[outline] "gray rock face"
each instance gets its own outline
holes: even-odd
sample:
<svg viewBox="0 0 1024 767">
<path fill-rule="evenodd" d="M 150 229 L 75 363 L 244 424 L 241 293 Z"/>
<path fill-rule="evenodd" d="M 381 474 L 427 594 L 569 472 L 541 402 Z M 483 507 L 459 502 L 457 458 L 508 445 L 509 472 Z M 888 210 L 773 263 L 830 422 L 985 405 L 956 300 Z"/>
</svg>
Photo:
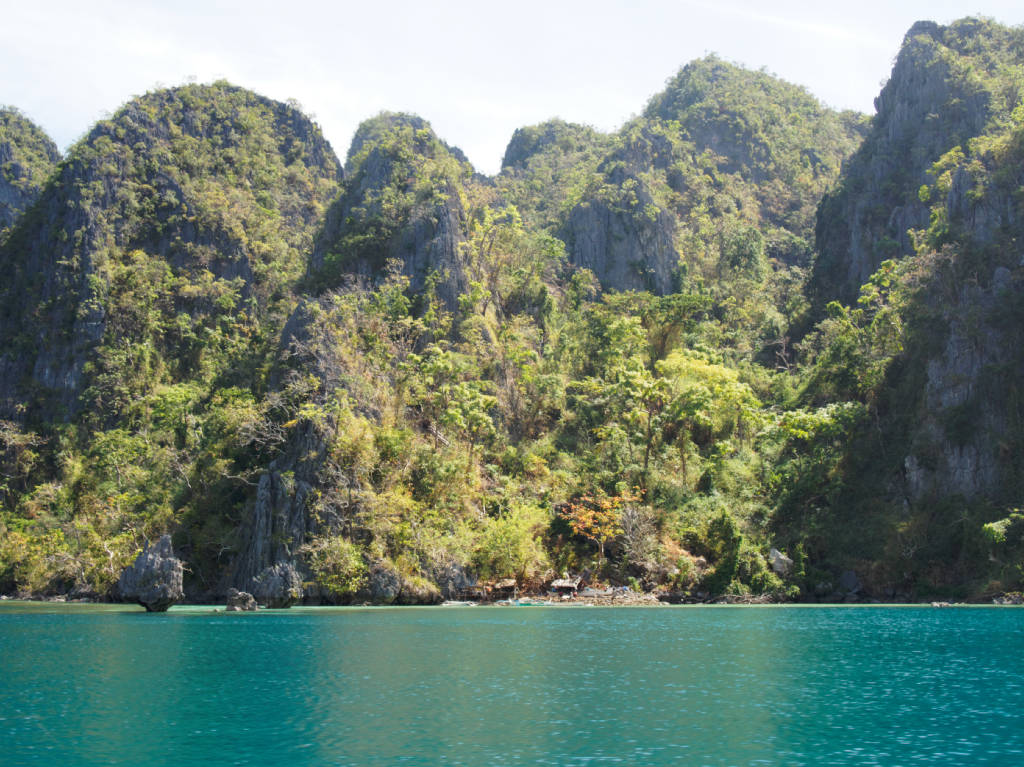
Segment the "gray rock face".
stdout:
<svg viewBox="0 0 1024 767">
<path fill-rule="evenodd" d="M 377 604 L 423 605 L 438 604 L 443 600 L 441 592 L 433 583 L 419 578 L 405 578 L 389 560 L 378 560 L 371 565 L 366 585 L 356 598 Z"/>
<path fill-rule="evenodd" d="M 438 572 L 433 574 L 433 578 L 440 588 L 442 595 L 447 599 L 457 599 L 462 590 L 476 585 L 477 579 L 462 566 L 458 563 L 452 562 Z"/>
<path fill-rule="evenodd" d="M 909 505 L 960 496 L 969 503 L 1015 504 L 1020 494 L 1019 421 L 1016 388 L 1024 373 L 1024 332 L 1019 313 L 1024 287 L 1019 245 L 1024 220 L 1018 191 L 1024 180 L 1017 154 L 1008 159 L 972 149 L 974 136 L 992 137 L 1001 101 L 997 88 L 1001 67 L 1024 66 L 1021 32 L 966 18 L 947 27 L 921 21 L 908 32 L 891 77 L 876 101 L 878 112 L 864 145 L 848 163 L 839 190 L 819 208 L 817 242 L 820 252 L 809 287 L 819 307 L 833 298 L 852 304 L 860 287 L 884 260 L 913 254 L 908 229 L 927 229 L 934 208 L 938 220 L 948 221 L 948 240 L 934 260 L 918 259 L 927 270 L 928 297 L 909 316 L 921 315 L 901 359 L 904 365 L 889 388 L 902 391 L 902 409 L 911 390 L 917 395 L 916 411 L 887 438 L 904 446 L 886 494 Z M 942 156 L 949 167 L 945 196 L 930 169 Z M 968 72 L 986 70 L 991 79 L 984 84 Z M 980 58 L 979 48 L 991 52 Z"/>
<path fill-rule="evenodd" d="M 641 180 L 633 179 L 637 183 L 621 205 L 613 205 L 603 200 L 594 199 L 578 204 L 570 214 L 567 229 L 570 262 L 575 265 L 592 271 L 605 289 L 650 291 L 660 295 L 674 290 L 674 276 L 680 260 L 674 242 L 676 219 L 672 214 L 657 207 Z"/>
<path fill-rule="evenodd" d="M 275 609 L 285 609 L 296 603 L 302 596 L 302 580 L 296 568 L 292 563 L 280 562 L 267 568 L 257 576 L 253 595 L 268 607 Z"/>
<path fill-rule="evenodd" d="M 770 549 L 768 560 L 772 570 L 779 576 L 784 577 L 788 575 L 792 569 L 794 563 L 793 560 L 785 555 L 774 547 Z"/>
<path fill-rule="evenodd" d="M 1013 286 L 1006 277 L 1001 284 L 997 273 L 989 287 L 964 285 L 948 308 L 949 332 L 942 351 L 927 361 L 922 416 L 915 426 L 914 452 L 904 458 L 904 478 L 908 497 L 916 502 L 927 497 L 960 495 L 969 500 L 998 494 L 1001 487 L 1010 485 L 1014 478 L 1005 476 L 999 449 L 1008 437 L 1013 421 L 1012 403 L 1007 402 L 1001 390 L 1022 375 L 1019 351 L 1021 329 L 1006 324 L 1002 318 L 1008 305 L 1017 303 L 1024 288 Z"/>
<path fill-rule="evenodd" d="M 388 260 L 399 261 L 413 291 L 423 290 L 427 277 L 435 271 L 442 276 L 436 290 L 451 310 L 457 308 L 457 297 L 469 287 L 460 251 L 467 225 L 459 191 L 463 172 L 454 170 L 466 161 L 462 153 L 437 139 L 426 120 L 410 115 L 384 115 L 361 125 L 349 153 L 350 171 L 338 200 L 329 210 L 310 262 L 310 272 L 333 286 L 346 276 L 373 283 L 385 275 Z M 435 184 L 429 195 L 422 190 L 411 191 L 412 180 L 430 174 Z M 431 163 L 448 169 L 440 176 L 436 170 L 423 173 L 424 166 Z M 401 201 L 384 210 L 382 200 L 390 200 L 398 194 Z"/>
<path fill-rule="evenodd" d="M 906 231 L 929 226 L 929 208 L 918 199 L 918 189 L 931 181 L 927 172 L 944 153 L 981 133 L 993 114 L 992 95 L 951 63 L 971 42 L 970 19 L 945 28 L 931 22 L 918 22 L 907 33 L 890 78 L 876 100 L 877 113 L 865 142 L 846 167 L 842 187 L 822 204 L 818 216 L 817 243 L 820 252 L 810 286 L 819 303 L 837 298 L 847 304 L 855 300 L 859 290 L 883 260 L 911 254 L 914 248 Z M 1021 60 L 1020 54 L 1007 49 L 1005 61 Z"/>
<path fill-rule="evenodd" d="M 984 155 L 972 165 L 965 162 L 954 169 L 946 198 L 939 201 L 956 232 L 955 259 L 971 251 L 989 254 L 975 275 L 960 282 L 951 280 L 940 264 L 936 281 L 945 280 L 937 304 L 946 338 L 930 349 L 924 367 L 924 381 L 919 416 L 913 426 L 910 452 L 903 457 L 904 491 L 908 500 L 917 502 L 958 495 L 969 501 L 985 499 L 998 504 L 1014 503 L 1019 494 L 1020 471 L 1015 444 L 1018 415 L 1014 391 L 1024 372 L 1024 331 L 1018 310 L 1024 295 L 1024 274 L 1016 250 L 1024 224 L 1018 190 L 1024 182 L 1024 169 L 1011 167 L 1011 173 Z"/>
<path fill-rule="evenodd" d="M 108 328 L 106 265 L 135 248 L 160 257 L 179 273 L 202 269 L 223 280 L 241 279 L 243 296 L 250 297 L 264 280 L 262 242 L 247 239 L 228 217 L 196 215 L 206 204 L 188 176 L 195 158 L 180 155 L 179 133 L 209 144 L 211 151 L 234 150 L 239 136 L 249 134 L 248 118 L 262 120 L 284 162 L 293 160 L 322 185 L 309 196 L 293 193 L 282 178 L 269 196 L 277 200 L 281 239 L 297 245 L 288 252 L 296 270 L 305 259 L 305 246 L 297 243 L 312 234 L 321 217 L 320 205 L 333 197 L 332 187 L 341 175 L 340 163 L 314 124 L 293 108 L 224 84 L 160 90 L 130 102 L 109 121 L 100 122 L 71 152 L 26 219 L 0 247 L 0 261 L 6 278 L 0 285 L 0 417 L 17 418 L 19 404 L 43 399 L 41 416 L 48 420 L 69 419 L 82 407 L 80 395 L 88 385 L 89 361 Z M 200 190 L 216 184 L 247 194 L 255 192 L 254 179 L 235 176 L 237 170 L 226 153 L 219 172 L 206 172 Z M 205 310 L 199 303 L 179 306 L 178 310 L 197 314 Z M 229 99 L 246 110 L 211 106 Z M 158 211 L 142 217 L 139 207 Z"/>
<path fill-rule="evenodd" d="M 226 612 L 245 611 L 256 611 L 258 607 L 257 603 L 252 594 L 232 588 L 228 590 L 226 597 Z"/>
<path fill-rule="evenodd" d="M 146 608 L 148 612 L 164 612 L 173 604 L 179 602 L 184 598 L 183 585 L 183 566 L 181 561 L 173 556 L 171 536 L 165 535 L 153 546 L 148 544 L 132 565 L 124 570 L 119 579 L 118 587 L 123 598 L 135 601 Z"/>
<path fill-rule="evenodd" d="M 274 465 L 259 480 L 249 529 L 248 544 L 238 566 L 238 570 L 234 579 L 237 583 L 246 584 L 250 590 L 255 589 L 258 578 L 276 562 L 289 560 L 295 550 L 305 542 L 307 531 L 307 521 L 305 513 L 305 500 L 310 491 L 308 483 L 281 472 Z"/>
<path fill-rule="evenodd" d="M 1 107 L 0 112 L 0 234 L 13 225 L 27 208 L 38 199 L 47 177 L 52 173 L 60 159 L 60 155 L 55 144 L 45 133 L 14 108 Z"/>
<path fill-rule="evenodd" d="M 389 276 L 390 261 L 397 261 L 413 292 L 421 291 L 432 273 L 440 274 L 436 295 L 453 310 L 469 284 L 462 258 L 467 224 L 460 186 L 469 173 L 461 153 L 436 138 L 426 121 L 410 115 L 383 115 L 361 125 L 353 140 L 340 196 L 329 209 L 309 262 L 309 276 L 324 290 L 351 283 L 372 285 Z M 309 510 L 313 488 L 324 489 L 328 444 L 334 438 L 329 425 L 323 429 L 307 422 L 291 437 L 280 458 L 271 463 L 259 480 L 255 501 L 241 532 L 245 542 L 224 583 L 245 588 L 260 596 L 256 582 L 260 572 L 275 562 L 297 561 L 303 544 L 323 530 L 321 523 Z M 296 351 L 309 340 L 315 321 L 312 313 L 300 307 L 288 322 L 283 338 L 284 347 Z M 335 370 L 329 371 L 314 354 L 303 357 L 300 363 L 321 374 L 328 387 L 346 385 Z M 381 581 L 379 592 L 367 598 L 380 602 L 394 601 L 398 592 Z"/>
<path fill-rule="evenodd" d="M 364 595 L 369 601 L 380 604 L 391 604 L 396 601 L 402 589 L 402 578 L 398 571 L 389 561 L 378 561 L 371 566 Z"/>
<path fill-rule="evenodd" d="M 276 563 L 295 561 L 301 548 L 316 531 L 316 522 L 307 512 L 307 502 L 322 466 L 326 449 L 325 438 L 315 425 L 306 422 L 293 436 L 282 456 L 269 465 L 258 481 L 256 496 L 248 511 L 248 516 L 240 531 L 243 543 L 239 552 L 220 588 L 232 586 L 257 594 L 257 579 Z"/>
</svg>

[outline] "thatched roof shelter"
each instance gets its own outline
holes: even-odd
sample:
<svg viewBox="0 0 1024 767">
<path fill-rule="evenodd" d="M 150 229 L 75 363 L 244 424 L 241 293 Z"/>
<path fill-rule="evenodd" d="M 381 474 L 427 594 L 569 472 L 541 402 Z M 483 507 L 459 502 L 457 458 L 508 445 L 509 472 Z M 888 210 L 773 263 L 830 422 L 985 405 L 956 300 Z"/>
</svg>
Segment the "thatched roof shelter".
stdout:
<svg viewBox="0 0 1024 767">
<path fill-rule="evenodd" d="M 582 581 L 581 577 L 577 577 L 573 578 L 565 578 L 553 580 L 550 585 L 551 590 L 555 591 L 564 592 L 568 591 L 573 592 L 577 591 Z"/>
</svg>

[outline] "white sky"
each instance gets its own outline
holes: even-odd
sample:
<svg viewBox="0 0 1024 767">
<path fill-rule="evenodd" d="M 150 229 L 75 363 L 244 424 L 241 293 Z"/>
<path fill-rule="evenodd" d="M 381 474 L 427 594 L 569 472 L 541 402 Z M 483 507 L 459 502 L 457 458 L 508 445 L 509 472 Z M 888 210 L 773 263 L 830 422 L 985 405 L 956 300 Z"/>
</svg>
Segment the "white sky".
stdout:
<svg viewBox="0 0 1024 767">
<path fill-rule="evenodd" d="M 194 78 L 204 83 L 221 77 L 280 101 L 294 97 L 317 120 L 342 160 L 358 123 L 384 109 L 414 112 L 429 120 L 443 140 L 461 147 L 480 171 L 495 173 L 514 129 L 556 116 L 611 131 L 639 110 L 684 63 L 710 52 L 753 68 L 764 68 L 809 90 L 830 106 L 871 112 L 873 99 L 887 76 L 905 31 L 918 18 L 946 22 L 968 15 L 985 15 L 1012 26 L 1024 23 L 1022 0 L 862 0 L 855 2 L 776 0 L 525 0 L 500 3 L 474 0 L 323 2 L 247 0 L 97 0 L 66 2 L 0 0 L 0 102 L 18 107 L 47 130 L 63 150 L 135 94 Z"/>
</svg>

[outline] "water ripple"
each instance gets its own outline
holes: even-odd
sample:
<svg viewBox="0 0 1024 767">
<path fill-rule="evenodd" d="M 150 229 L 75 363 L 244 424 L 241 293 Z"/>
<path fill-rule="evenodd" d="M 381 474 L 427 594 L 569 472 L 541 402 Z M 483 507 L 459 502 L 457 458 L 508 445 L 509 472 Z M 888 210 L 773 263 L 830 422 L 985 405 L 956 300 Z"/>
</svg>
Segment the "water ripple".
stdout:
<svg viewBox="0 0 1024 767">
<path fill-rule="evenodd" d="M 0 607 L 0 765 L 185 764 L 289 765 L 752 765 L 1016 764 L 1024 751 L 1024 611 L 1005 609 L 850 608 L 482 609 L 298 609 L 239 617 L 191 608 L 153 617 L 106 608 L 49 610 L 4 605 Z"/>
</svg>

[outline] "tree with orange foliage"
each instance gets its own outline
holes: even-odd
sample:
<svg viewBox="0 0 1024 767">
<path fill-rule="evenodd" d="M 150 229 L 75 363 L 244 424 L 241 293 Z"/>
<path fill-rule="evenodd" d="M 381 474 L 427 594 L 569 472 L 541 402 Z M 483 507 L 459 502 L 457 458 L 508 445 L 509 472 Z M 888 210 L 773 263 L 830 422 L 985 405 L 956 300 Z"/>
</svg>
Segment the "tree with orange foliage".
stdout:
<svg viewBox="0 0 1024 767">
<path fill-rule="evenodd" d="M 568 523 L 574 534 L 579 535 L 597 544 L 600 560 L 603 564 L 606 543 L 613 538 L 622 533 L 621 518 L 622 509 L 625 504 L 640 500 L 640 495 L 627 493 L 620 496 L 603 497 L 583 496 L 574 501 L 569 501 L 560 513 Z"/>
</svg>

